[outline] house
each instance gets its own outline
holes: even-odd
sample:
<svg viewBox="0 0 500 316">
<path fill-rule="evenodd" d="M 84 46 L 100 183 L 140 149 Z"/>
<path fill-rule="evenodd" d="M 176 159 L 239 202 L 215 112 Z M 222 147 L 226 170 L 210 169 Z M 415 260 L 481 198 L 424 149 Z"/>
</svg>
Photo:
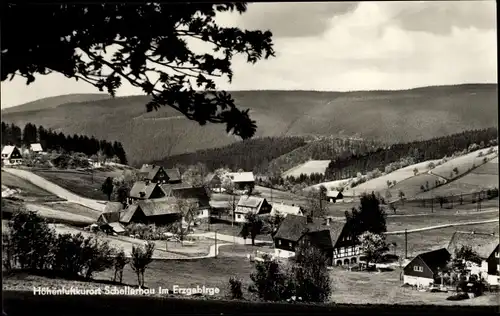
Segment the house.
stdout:
<svg viewBox="0 0 500 316">
<path fill-rule="evenodd" d="M 2 160 L 5 165 L 17 165 L 21 164 L 23 160 L 22 155 L 20 150 L 17 146 L 7 145 L 2 149 L 1 156 Z"/>
<path fill-rule="evenodd" d="M 498 274 L 500 270 L 499 247 L 499 239 L 498 235 L 493 234 L 470 232 L 461 232 L 457 231 L 453 235 L 447 248 L 452 255 L 463 246 L 468 246 L 479 255 L 482 260 L 480 266 L 470 266 L 470 274 L 476 274 L 486 280 L 491 284 L 499 284 Z"/>
<path fill-rule="evenodd" d="M 290 205 L 285 204 L 281 203 L 271 203 L 272 209 L 270 215 L 272 216 L 276 216 L 274 215 L 279 214 L 285 217 L 290 214 L 292 215 L 296 215 L 303 216 L 303 211 L 300 206 Z"/>
<path fill-rule="evenodd" d="M 166 225 L 171 224 L 181 219 L 181 214 L 178 205 L 177 199 L 172 197 L 153 200 L 141 200 L 127 206 L 122 213 L 120 217 L 120 222 L 124 224 L 137 223 L 161 225 Z"/>
<path fill-rule="evenodd" d="M 165 171 L 168 177 L 168 181 L 167 182 L 171 184 L 178 184 L 182 182 L 182 179 L 180 171 L 178 168 L 173 168 L 169 169 L 165 169 Z"/>
<path fill-rule="evenodd" d="M 225 191 L 222 187 L 222 180 L 217 174 L 213 173 L 210 173 L 205 179 L 205 183 L 206 183 L 208 188 L 214 192 L 221 193 Z"/>
<path fill-rule="evenodd" d="M 30 144 L 30 151 L 34 153 L 43 153 L 43 149 L 41 144 L 39 143 L 32 143 L 34 144 Z"/>
<path fill-rule="evenodd" d="M 243 223 L 247 221 L 245 217 L 247 213 L 252 213 L 260 215 L 270 214 L 272 208 L 265 198 L 250 196 L 242 196 L 238 202 L 234 212 L 236 217 L 234 219 L 236 223 Z"/>
<path fill-rule="evenodd" d="M 139 200 L 156 199 L 161 198 L 166 196 L 164 192 L 158 183 L 152 182 L 146 180 L 144 181 L 136 181 L 132 187 L 129 194 L 129 203 Z"/>
<path fill-rule="evenodd" d="M 235 190 L 244 190 L 253 189 L 255 185 L 255 178 L 253 172 L 236 172 L 234 173 L 228 173 L 228 176 L 231 180 L 234 186 Z"/>
<path fill-rule="evenodd" d="M 183 199 L 189 201 L 195 202 L 197 206 L 196 213 L 196 219 L 208 219 L 211 215 L 211 209 L 210 200 L 209 196 L 205 187 L 194 187 L 187 185 L 178 184 L 176 185 L 161 185 L 166 197 L 174 197 L 179 199 Z"/>
<path fill-rule="evenodd" d="M 403 270 L 403 280 L 405 284 L 407 284 L 419 287 L 427 287 L 434 283 L 434 280 L 439 277 L 439 271 L 444 270 L 451 258 L 449 251 L 445 248 L 440 249 L 424 253 L 418 255 L 405 266 Z"/>
<path fill-rule="evenodd" d="M 314 218 L 290 214 L 285 217 L 274 237 L 275 256 L 283 258 L 293 257 L 297 246 L 303 244 L 315 246 L 324 253 L 327 260 L 327 265 L 348 265 L 358 263 L 361 253 L 360 247 L 355 240 L 350 237 L 345 221 L 333 221 L 329 219 Z"/>
<path fill-rule="evenodd" d="M 153 165 L 145 164 L 144 164 L 139 171 L 139 176 L 142 181 L 146 181 L 147 180 L 154 183 L 168 183 L 168 176 L 166 172 L 163 168 L 162 166 L 151 164 Z"/>
<path fill-rule="evenodd" d="M 343 199 L 343 193 L 335 190 L 330 190 L 326 192 L 326 196 L 328 201 L 332 203 L 335 203 Z"/>
<path fill-rule="evenodd" d="M 120 211 L 114 211 L 108 212 L 104 211 L 99 217 L 96 222 L 99 228 L 109 233 L 113 233 L 121 234 L 125 232 L 125 227 L 120 223 L 120 219 L 122 214 Z"/>
</svg>

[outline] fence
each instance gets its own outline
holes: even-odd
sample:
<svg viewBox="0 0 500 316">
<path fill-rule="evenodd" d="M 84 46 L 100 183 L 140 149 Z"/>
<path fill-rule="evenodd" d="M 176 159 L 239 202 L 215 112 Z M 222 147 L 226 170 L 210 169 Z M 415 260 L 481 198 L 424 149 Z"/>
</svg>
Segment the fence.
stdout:
<svg viewBox="0 0 500 316">
<path fill-rule="evenodd" d="M 499 194 L 498 190 L 499 189 L 495 188 L 466 194 L 455 194 L 444 196 L 443 195 L 430 198 L 417 198 L 405 200 L 403 201 L 399 200 L 394 203 L 398 206 L 404 204 L 405 206 L 424 207 L 428 207 L 443 208 L 452 209 L 461 205 L 476 204 L 478 209 L 480 209 L 482 202 L 492 200 L 498 198 Z"/>
</svg>

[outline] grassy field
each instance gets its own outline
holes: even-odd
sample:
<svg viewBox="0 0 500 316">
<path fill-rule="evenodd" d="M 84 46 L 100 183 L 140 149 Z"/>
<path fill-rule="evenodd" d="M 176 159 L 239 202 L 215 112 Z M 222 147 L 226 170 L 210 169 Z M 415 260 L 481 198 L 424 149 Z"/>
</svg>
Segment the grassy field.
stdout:
<svg viewBox="0 0 500 316">
<path fill-rule="evenodd" d="M 472 231 L 484 233 L 492 233 L 499 234 L 499 223 L 485 223 L 487 224 L 482 224 L 443 228 L 439 229 L 420 232 L 408 233 L 408 256 L 411 258 L 423 252 L 430 251 L 445 247 L 448 245 L 454 232 L 459 231 Z M 398 256 L 404 256 L 404 252 L 405 238 L 403 234 L 398 235 L 387 235 L 387 241 L 396 243 L 396 249 L 392 248 L 391 252 L 395 251 Z"/>
<path fill-rule="evenodd" d="M 54 195 L 40 188 L 25 180 L 15 176 L 7 172 L 1 171 L 1 184 L 11 189 L 15 189 L 20 190 L 20 194 L 15 194 L 24 200 L 41 201 L 57 201 L 62 200 Z"/>
<path fill-rule="evenodd" d="M 342 131 L 344 135 L 358 135 L 363 138 L 395 143 L 443 136 L 467 130 L 497 125 L 498 101 L 498 89 L 496 84 L 477 84 L 452 86 L 430 87 L 401 91 L 316 92 L 308 91 L 232 91 L 231 95 L 239 109 L 250 109 L 251 118 L 256 121 L 258 128 L 256 136 L 309 135 L 335 135 Z M 163 107 L 158 111 L 146 112 L 145 105 L 150 99 L 146 96 L 129 96 L 106 99 L 91 98 L 81 102 L 70 101 L 54 108 L 48 104 L 43 106 L 31 105 L 38 110 L 3 114 L 2 121 L 22 126 L 28 122 L 61 131 L 66 134 L 94 135 L 96 138 L 121 141 L 131 163 L 161 159 L 167 156 L 203 149 L 223 146 L 238 141 L 236 137 L 227 134 L 223 125 L 208 124 L 204 126 L 184 118 L 170 119 L 181 115 L 170 107 Z"/>
<path fill-rule="evenodd" d="M 54 183 L 71 192 L 86 198 L 101 200 L 107 200 L 107 196 L 101 191 L 101 186 L 107 177 L 113 177 L 121 175 L 123 171 L 122 170 L 116 171 L 95 171 L 93 174 L 76 171 L 67 170 L 35 170 L 32 172 Z"/>
<path fill-rule="evenodd" d="M 448 180 L 452 180 L 484 164 L 484 159 L 490 160 L 498 155 L 498 146 L 494 146 L 495 152 L 490 154 L 486 154 L 489 148 L 486 148 L 469 153 L 469 154 L 452 159 L 438 166 L 432 170 L 433 174 L 440 176 Z M 457 167 L 458 173 L 453 170 Z M 478 156 L 480 152 L 484 155 Z"/>
<path fill-rule="evenodd" d="M 461 178 L 436 188 L 430 191 L 426 192 L 422 192 L 417 195 L 416 194 L 416 198 L 427 199 L 438 196 L 452 196 L 467 195 L 491 188 L 498 188 L 498 175 L 480 174 L 470 173 Z"/>
<path fill-rule="evenodd" d="M 413 169 L 418 169 L 418 174 L 422 174 L 429 171 L 428 164 L 432 162 L 434 164 L 440 160 L 429 160 L 431 161 L 426 161 L 399 169 L 395 171 L 377 178 L 372 179 L 353 188 L 348 188 L 344 191 L 346 196 L 352 196 L 354 191 L 358 195 L 364 193 L 379 192 L 384 193 L 387 188 L 387 181 L 395 181 L 398 183 L 405 180 L 415 176 Z"/>
<path fill-rule="evenodd" d="M 95 220 L 99 217 L 100 213 L 92 209 L 85 207 L 81 205 L 69 202 L 61 202 L 59 203 L 52 203 L 42 204 L 55 210 L 59 210 L 59 211 L 68 213 L 76 215 L 85 216 L 91 218 Z"/>
<path fill-rule="evenodd" d="M 330 163 L 330 160 L 310 160 L 298 166 L 292 168 L 284 172 L 282 175 L 284 177 L 292 176 L 297 178 L 302 174 L 309 175 L 313 173 L 320 174 L 324 174 L 327 168 Z"/>
<path fill-rule="evenodd" d="M 425 187 L 427 183 L 432 190 L 436 185 L 436 181 L 440 181 L 442 183 L 443 180 L 437 176 L 430 174 L 421 174 L 412 177 L 397 183 L 388 190 L 393 198 L 398 198 L 399 191 L 401 191 L 405 194 L 405 198 L 409 199 L 414 197 L 418 194 L 422 192 L 421 188 L 422 184 Z M 385 196 L 385 190 L 382 194 L 382 196 Z"/>
<path fill-rule="evenodd" d="M 482 165 L 477 168 L 472 170 L 471 174 L 480 174 L 497 175 L 499 174 L 498 157 L 497 157 Z"/>
</svg>

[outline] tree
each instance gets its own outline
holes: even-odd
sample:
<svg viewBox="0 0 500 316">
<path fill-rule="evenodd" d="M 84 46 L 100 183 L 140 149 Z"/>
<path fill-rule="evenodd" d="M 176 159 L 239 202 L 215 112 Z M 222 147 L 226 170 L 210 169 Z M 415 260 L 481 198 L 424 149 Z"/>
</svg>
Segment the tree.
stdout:
<svg viewBox="0 0 500 316">
<path fill-rule="evenodd" d="M 241 229 L 240 233 L 239 234 L 244 240 L 244 244 L 246 244 L 246 240 L 250 234 L 249 225 L 244 224 Z"/>
<path fill-rule="evenodd" d="M 227 176 L 227 175 L 222 177 L 221 180 L 221 185 L 222 187 L 227 193 L 232 194 L 234 193 L 235 187 L 233 182 L 230 177 Z"/>
<path fill-rule="evenodd" d="M 252 283 L 248 290 L 257 294 L 261 300 L 268 301 L 282 301 L 289 297 L 289 280 L 285 271 L 278 261 L 273 260 L 267 255 L 263 255 L 263 262 L 257 262 L 255 266 L 255 271 L 250 276 Z"/>
<path fill-rule="evenodd" d="M 103 271 L 113 266 L 114 249 L 110 247 L 109 242 L 101 240 L 91 237 L 87 237 L 83 242 L 82 248 L 81 259 L 83 262 L 83 267 L 85 270 L 85 276 L 87 279 L 91 279 L 94 273 Z"/>
<path fill-rule="evenodd" d="M 305 208 L 308 212 L 310 216 L 317 217 L 321 217 L 325 216 L 326 212 L 326 206 L 324 200 L 326 197 L 326 189 L 323 185 L 318 189 L 313 189 L 308 192 L 307 197 L 307 204 Z"/>
<path fill-rule="evenodd" d="M 394 202 L 392 203 L 390 203 L 389 206 L 391 210 L 392 210 L 394 214 L 396 214 L 397 208 L 396 203 Z"/>
<path fill-rule="evenodd" d="M 121 250 L 117 251 L 113 259 L 114 274 L 113 281 L 117 281 L 118 279 L 118 282 L 122 283 L 123 275 L 123 270 L 125 266 L 129 261 L 126 257 L 124 252 L 122 248 Z"/>
<path fill-rule="evenodd" d="M 184 182 L 194 187 L 200 187 L 205 185 L 205 180 L 208 173 L 206 166 L 200 163 L 197 163 L 199 164 L 189 166 L 184 172 L 182 175 L 182 182 Z"/>
<path fill-rule="evenodd" d="M 295 296 L 299 297 L 306 302 L 324 302 L 328 300 L 332 291 L 331 281 L 327 267 L 327 260 L 323 253 L 316 247 L 310 247 L 303 245 L 299 245 L 296 250 L 296 254 L 292 261 L 293 262 L 289 273 L 290 282 L 289 282 L 291 289 L 288 290 Z"/>
<path fill-rule="evenodd" d="M 405 195 L 403 191 L 401 190 L 399 190 L 398 195 L 398 196 L 402 202 L 403 206 L 404 205 L 404 201 Z"/>
<path fill-rule="evenodd" d="M 284 216 L 284 215 L 277 211 L 276 210 L 275 214 L 269 217 L 269 223 L 271 236 L 274 236 L 278 230 L 285 217 Z"/>
<path fill-rule="evenodd" d="M 242 284 L 241 280 L 237 279 L 234 277 L 230 277 L 229 282 L 229 288 L 231 295 L 231 299 L 242 299 L 243 297 L 242 289 L 241 288 Z"/>
<path fill-rule="evenodd" d="M 457 176 L 459 172 L 459 171 L 457 167 L 456 166 L 453 170 L 453 171 Z"/>
<path fill-rule="evenodd" d="M 261 232 L 263 228 L 263 222 L 259 216 L 258 215 L 258 214 L 252 212 L 248 212 L 245 216 L 246 221 L 243 226 L 247 226 L 247 229 L 251 239 L 252 245 L 253 247 L 255 244 L 255 239 Z"/>
<path fill-rule="evenodd" d="M 152 257 L 154 252 L 155 246 L 153 242 L 149 241 L 143 246 L 138 246 L 132 245 L 132 257 L 130 263 L 130 265 L 134 272 L 136 273 L 139 287 L 142 288 L 144 287 L 144 274 L 147 267 L 152 261 Z"/>
<path fill-rule="evenodd" d="M 15 30 L 19 22 L 28 20 L 38 26 L 35 30 L 27 31 L 21 30 L 4 32 L 2 38 L 2 57 L 1 81 L 11 79 L 18 75 L 27 79 L 27 85 L 35 81 L 35 75 L 45 75 L 56 72 L 92 85 L 101 91 L 106 89 L 113 97 L 124 79 L 153 98 L 146 106 L 148 111 L 156 110 L 162 106 L 170 106 L 203 126 L 208 122 L 226 124 L 227 131 L 244 138 L 252 137 L 256 129 L 255 122 L 249 118 L 248 110 L 242 111 L 236 108 L 234 101 L 229 94 L 216 88 L 214 77 L 227 77 L 231 82 L 233 75 L 231 68 L 233 55 L 243 54 L 248 62 L 252 64 L 275 55 L 270 31 L 245 31 L 232 27 L 222 27 L 216 24 L 214 17 L 218 12 L 235 11 L 243 15 L 247 8 L 246 3 L 211 4 L 207 3 L 182 3 L 170 4 L 146 3 L 129 5 L 115 3 L 82 5 L 64 4 L 41 5 L 31 4 L 6 4 L 3 9 L 4 16 L 3 21 L 5 30 Z M 213 48 L 214 54 L 198 54 L 189 49 L 188 41 L 204 42 Z"/>
<path fill-rule="evenodd" d="M 389 249 L 389 247 L 385 239 L 385 235 L 372 233 L 372 232 L 367 231 L 360 235 L 358 239 L 360 243 L 360 247 L 366 259 L 367 266 L 369 266 L 369 263 L 378 262 Z"/>
<path fill-rule="evenodd" d="M 383 209 L 381 208 L 379 199 L 373 194 L 363 194 L 360 199 L 360 205 L 358 209 L 354 208 L 350 212 L 346 211 L 345 213 L 346 219 L 346 223 L 353 237 L 357 237 L 367 231 L 376 234 L 380 234 L 386 232 L 386 215 Z"/>
<path fill-rule="evenodd" d="M 418 169 L 416 168 L 413 169 L 414 176 L 416 176 L 418 173 Z"/>
<path fill-rule="evenodd" d="M 181 219 L 175 223 L 173 227 L 174 233 L 178 235 L 180 240 L 182 244 L 186 236 L 190 233 L 196 219 L 195 211 L 197 210 L 197 205 L 194 201 L 190 200 L 181 199 L 177 199 L 176 206 L 178 210 L 181 215 Z"/>
<path fill-rule="evenodd" d="M 480 265 L 482 261 L 481 257 L 475 252 L 471 246 L 466 245 L 462 245 L 461 247 L 456 249 L 452 259 L 450 262 L 452 271 L 453 271 L 462 275 L 466 274 L 467 270 L 467 265 L 472 263 L 473 264 Z"/>
<path fill-rule="evenodd" d="M 111 196 L 113 192 L 114 184 L 113 185 L 113 180 L 111 177 L 107 177 L 101 187 L 101 191 L 108 197 L 108 201 L 111 201 Z"/>
<path fill-rule="evenodd" d="M 386 190 L 385 197 L 388 201 L 389 200 L 392 198 L 392 194 L 391 194 L 390 190 Z"/>
</svg>

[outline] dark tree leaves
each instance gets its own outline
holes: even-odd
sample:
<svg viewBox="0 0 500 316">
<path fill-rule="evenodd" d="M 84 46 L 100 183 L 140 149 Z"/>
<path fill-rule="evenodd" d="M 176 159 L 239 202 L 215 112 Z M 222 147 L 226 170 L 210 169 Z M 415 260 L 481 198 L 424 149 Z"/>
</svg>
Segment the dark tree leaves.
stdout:
<svg viewBox="0 0 500 316">
<path fill-rule="evenodd" d="M 211 123 L 225 123 L 228 131 L 245 139 L 254 136 L 256 129 L 255 121 L 251 120 L 247 111 L 239 110 L 230 96 L 223 91 L 217 91 L 213 78 L 224 77 L 231 81 L 233 76 L 231 60 L 235 54 L 243 54 L 249 63 L 275 56 L 271 32 L 241 30 L 237 28 L 221 27 L 215 23 L 214 18 L 217 12 L 236 11 L 241 14 L 246 11 L 246 3 L 225 3 L 221 4 L 199 3 L 188 3 L 164 4 L 150 3 L 136 4 L 105 3 L 80 5 L 66 4 L 7 4 L 2 8 L 1 80 L 11 80 L 17 75 L 26 78 L 28 85 L 35 80 L 35 75 L 44 75 L 56 72 L 77 80 L 82 80 L 114 96 L 123 79 L 152 97 L 152 101 L 146 105 L 148 111 L 156 110 L 162 106 L 170 106 L 189 118 L 202 124 Z M 201 41 L 212 45 L 212 54 L 196 54 L 188 46 L 194 41 Z M 20 28 L 23 24 L 36 25 L 36 27 Z"/>
</svg>

